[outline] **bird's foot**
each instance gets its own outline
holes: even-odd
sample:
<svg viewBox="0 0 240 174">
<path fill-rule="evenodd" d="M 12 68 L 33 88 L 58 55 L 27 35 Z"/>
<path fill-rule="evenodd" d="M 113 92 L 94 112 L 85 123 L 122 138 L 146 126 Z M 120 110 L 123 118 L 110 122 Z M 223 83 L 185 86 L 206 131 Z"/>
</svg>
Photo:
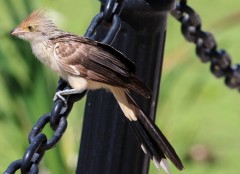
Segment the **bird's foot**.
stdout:
<svg viewBox="0 0 240 174">
<path fill-rule="evenodd" d="M 67 103 L 66 99 L 62 96 L 67 95 L 78 94 L 83 92 L 85 90 L 70 89 L 64 89 L 66 90 L 56 92 L 54 97 L 53 100 L 54 101 L 55 101 L 59 98 L 60 99 L 67 105 Z"/>
<path fill-rule="evenodd" d="M 54 103 L 58 98 L 62 100 L 63 101 L 66 106 L 67 104 L 66 99 L 62 96 L 65 95 L 61 93 L 65 91 L 59 91 L 57 92 L 56 91 L 54 98 L 53 99 Z"/>
</svg>

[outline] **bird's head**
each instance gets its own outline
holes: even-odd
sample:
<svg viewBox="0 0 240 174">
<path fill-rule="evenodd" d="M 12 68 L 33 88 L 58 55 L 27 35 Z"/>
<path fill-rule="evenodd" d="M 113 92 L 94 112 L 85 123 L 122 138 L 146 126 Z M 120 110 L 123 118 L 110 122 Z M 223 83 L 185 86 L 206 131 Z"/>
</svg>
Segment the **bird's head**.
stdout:
<svg viewBox="0 0 240 174">
<path fill-rule="evenodd" d="M 25 19 L 14 29 L 10 32 L 10 35 L 16 36 L 22 39 L 26 40 L 30 42 L 45 40 L 49 38 L 53 34 L 57 32 L 58 30 L 54 23 L 47 17 L 45 11 L 41 11 L 35 11 L 32 13 Z"/>
</svg>

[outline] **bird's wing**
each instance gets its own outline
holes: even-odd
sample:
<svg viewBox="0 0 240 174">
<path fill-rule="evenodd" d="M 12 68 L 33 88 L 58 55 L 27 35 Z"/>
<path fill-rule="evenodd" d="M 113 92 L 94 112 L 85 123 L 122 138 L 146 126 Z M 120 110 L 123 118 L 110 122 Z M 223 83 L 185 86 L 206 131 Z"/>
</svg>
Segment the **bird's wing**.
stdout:
<svg viewBox="0 0 240 174">
<path fill-rule="evenodd" d="M 127 85 L 132 83 L 132 76 L 135 71 L 135 67 L 133 63 L 122 54 L 110 46 L 104 45 L 82 37 L 72 35 L 68 35 L 68 36 L 51 39 L 55 46 L 54 53 L 58 61 L 60 66 L 66 71 L 74 75 L 79 75 L 87 79 L 104 83 L 117 86 L 127 87 Z"/>
</svg>

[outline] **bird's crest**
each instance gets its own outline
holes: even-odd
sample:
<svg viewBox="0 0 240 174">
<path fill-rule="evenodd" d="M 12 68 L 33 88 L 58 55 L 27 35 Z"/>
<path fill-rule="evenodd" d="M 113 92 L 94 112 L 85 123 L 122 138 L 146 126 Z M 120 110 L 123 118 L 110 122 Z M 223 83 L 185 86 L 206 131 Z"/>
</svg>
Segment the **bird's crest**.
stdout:
<svg viewBox="0 0 240 174">
<path fill-rule="evenodd" d="M 33 11 L 23 22 L 24 23 L 30 23 L 28 22 L 34 23 L 38 23 L 42 21 L 47 19 L 46 14 L 47 11 L 45 10 L 35 10 L 37 11 Z"/>
<path fill-rule="evenodd" d="M 20 28 L 25 29 L 26 27 L 33 26 L 37 26 L 39 24 L 45 25 L 44 24 L 48 25 L 52 25 L 53 23 L 46 14 L 47 10 L 36 10 L 34 11 L 25 19 L 23 21 L 19 26 Z"/>
</svg>

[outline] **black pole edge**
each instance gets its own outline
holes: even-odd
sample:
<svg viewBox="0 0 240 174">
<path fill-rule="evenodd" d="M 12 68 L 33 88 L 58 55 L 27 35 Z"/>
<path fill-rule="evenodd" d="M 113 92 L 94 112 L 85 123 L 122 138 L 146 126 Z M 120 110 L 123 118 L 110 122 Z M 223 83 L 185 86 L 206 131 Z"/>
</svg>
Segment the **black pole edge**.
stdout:
<svg viewBox="0 0 240 174">
<path fill-rule="evenodd" d="M 151 12 L 152 14 L 153 10 L 155 12 L 170 11 L 174 9 L 175 9 L 176 3 L 176 1 L 174 0 L 125 0 L 124 9 L 127 10 L 136 11 L 147 12 Z M 101 3 L 105 4 L 107 0 L 98 0 L 102 2 Z"/>
</svg>

